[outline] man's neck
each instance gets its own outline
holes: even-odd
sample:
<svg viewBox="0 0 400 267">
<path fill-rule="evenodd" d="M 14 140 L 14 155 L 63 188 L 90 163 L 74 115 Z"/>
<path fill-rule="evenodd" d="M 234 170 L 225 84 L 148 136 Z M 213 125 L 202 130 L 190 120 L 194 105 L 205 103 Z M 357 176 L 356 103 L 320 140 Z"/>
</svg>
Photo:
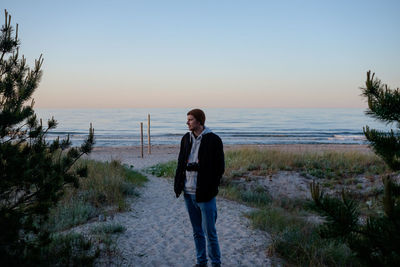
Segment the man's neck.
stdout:
<svg viewBox="0 0 400 267">
<path fill-rule="evenodd" d="M 204 126 L 201 126 L 197 128 L 193 131 L 193 133 L 196 138 L 203 132 L 204 128 Z"/>
</svg>

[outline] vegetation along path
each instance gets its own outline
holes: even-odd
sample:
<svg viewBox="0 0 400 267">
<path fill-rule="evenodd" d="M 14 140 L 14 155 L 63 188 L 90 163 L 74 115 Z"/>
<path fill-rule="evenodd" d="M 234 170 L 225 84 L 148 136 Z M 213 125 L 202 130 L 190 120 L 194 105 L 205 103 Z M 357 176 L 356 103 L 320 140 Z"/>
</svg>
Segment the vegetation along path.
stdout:
<svg viewBox="0 0 400 267">
<path fill-rule="evenodd" d="M 117 240 L 119 255 L 116 264 L 126 266 L 193 266 L 196 258 L 191 226 L 185 207 L 183 197 L 176 199 L 173 190 L 173 181 L 168 179 L 155 177 L 148 175 L 149 181 L 140 191 L 140 197 L 132 202 L 130 211 L 115 215 L 114 221 L 125 226 L 126 230 Z M 269 241 L 265 233 L 251 228 L 249 220 L 242 215 L 252 209 L 248 207 L 218 197 L 217 202 L 218 210 L 217 229 L 219 236 L 223 266 L 266 266 L 271 265 L 271 261 L 266 255 L 266 251 Z"/>
</svg>

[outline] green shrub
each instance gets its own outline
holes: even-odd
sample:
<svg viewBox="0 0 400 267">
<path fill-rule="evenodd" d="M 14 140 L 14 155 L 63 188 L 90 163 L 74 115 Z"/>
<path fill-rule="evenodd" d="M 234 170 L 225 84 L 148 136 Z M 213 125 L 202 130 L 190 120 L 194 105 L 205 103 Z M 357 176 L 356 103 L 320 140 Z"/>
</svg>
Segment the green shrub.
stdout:
<svg viewBox="0 0 400 267">
<path fill-rule="evenodd" d="M 333 240 L 327 240 L 321 239 L 314 227 L 308 227 L 304 225 L 303 227 L 289 227 L 276 234 L 274 241 L 275 250 L 283 257 L 296 265 L 303 266 L 355 266 L 359 265 L 351 251 L 346 245 Z"/>
<path fill-rule="evenodd" d="M 107 224 L 100 224 L 91 229 L 91 232 L 95 234 L 103 233 L 107 234 L 111 234 L 120 233 L 124 232 L 126 229 L 123 225 L 119 224 L 105 223 Z"/>
<path fill-rule="evenodd" d="M 175 159 L 174 161 L 170 161 L 165 163 L 160 163 L 146 169 L 146 172 L 158 177 L 167 177 L 171 178 L 175 176 L 175 172 L 177 167 L 177 162 Z"/>
<path fill-rule="evenodd" d="M 268 232 L 271 236 L 272 242 L 270 250 L 274 251 L 293 264 L 300 266 L 350 266 L 356 263 L 352 253 L 347 246 L 332 240 L 324 240 L 319 236 L 313 223 L 308 222 L 296 214 L 274 205 L 268 205 L 261 209 L 252 212 L 247 215 L 250 219 L 254 227 Z"/>
<path fill-rule="evenodd" d="M 92 266 L 97 256 L 98 258 L 99 252 L 97 249 L 93 248 L 93 245 L 91 241 L 86 239 L 82 234 L 71 233 L 66 235 L 60 234 L 56 234 L 51 237 L 51 241 L 49 245 L 42 250 L 42 265 L 47 266 L 47 265 L 54 266 Z"/>
<path fill-rule="evenodd" d="M 295 227 L 293 226 L 302 227 L 304 224 L 304 222 L 283 209 L 275 206 L 270 205 L 258 210 L 254 211 L 248 214 L 248 216 L 251 220 L 254 226 L 259 229 L 269 232 L 280 232 L 284 230 L 288 227 Z"/>
<path fill-rule="evenodd" d="M 138 186 L 143 186 L 148 180 L 148 178 L 144 175 L 139 172 L 135 171 L 131 169 L 126 166 L 124 166 L 123 171 L 124 176 L 127 182 L 131 183 L 132 184 L 137 187 Z"/>
<path fill-rule="evenodd" d="M 228 199 L 234 200 L 252 206 L 257 207 L 261 207 L 271 202 L 271 197 L 262 187 L 258 187 L 254 189 L 242 189 L 236 186 L 231 185 L 220 188 L 220 192 L 219 195 Z"/>
<path fill-rule="evenodd" d="M 91 218 L 96 217 L 99 213 L 99 209 L 95 208 L 92 204 L 76 198 L 72 198 L 67 201 L 63 201 L 59 202 L 57 206 L 52 210 L 49 217 L 48 228 L 52 232 L 60 231 L 86 222 Z"/>
<path fill-rule="evenodd" d="M 248 204 L 259 207 L 270 203 L 271 201 L 271 196 L 262 188 L 256 188 L 252 190 L 244 190 L 240 192 L 240 200 L 245 203 Z"/>
</svg>

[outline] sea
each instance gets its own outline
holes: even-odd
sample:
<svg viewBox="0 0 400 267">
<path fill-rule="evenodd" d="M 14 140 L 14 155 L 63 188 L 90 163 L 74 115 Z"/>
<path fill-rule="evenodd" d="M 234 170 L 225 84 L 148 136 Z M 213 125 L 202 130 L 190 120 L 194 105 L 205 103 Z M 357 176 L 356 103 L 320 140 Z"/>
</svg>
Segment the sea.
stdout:
<svg viewBox="0 0 400 267">
<path fill-rule="evenodd" d="M 346 109 L 340 108 L 299 109 L 263 108 L 246 109 L 240 108 L 225 108 L 213 109 L 204 109 L 206 116 L 206 126 L 221 137 L 224 144 L 367 144 L 362 128 L 367 125 L 374 129 L 385 130 L 391 129 L 392 125 L 386 125 L 365 115 L 365 109 L 357 108 Z M 188 131 L 186 121 L 188 109 L 178 108 L 153 108 L 149 109 L 141 108 L 139 109 L 36 109 L 37 116 L 45 122 L 54 116 L 58 123 L 57 128 L 48 132 L 47 140 L 51 141 L 58 137 L 63 138 L 69 135 L 74 146 L 81 144 L 88 134 L 90 123 L 92 123 L 95 133 L 96 146 L 136 146 L 141 144 L 141 130 L 140 123 L 143 123 L 144 144 L 148 143 L 148 115 L 150 115 L 150 139 L 152 145 L 178 145 L 182 136 Z"/>
</svg>

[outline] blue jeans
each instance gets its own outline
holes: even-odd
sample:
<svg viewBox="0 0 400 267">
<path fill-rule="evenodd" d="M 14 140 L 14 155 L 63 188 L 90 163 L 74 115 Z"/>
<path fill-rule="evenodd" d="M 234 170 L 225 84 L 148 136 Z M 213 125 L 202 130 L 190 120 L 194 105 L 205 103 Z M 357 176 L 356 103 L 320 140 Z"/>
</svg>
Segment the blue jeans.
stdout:
<svg viewBox="0 0 400 267">
<path fill-rule="evenodd" d="M 207 237 L 207 245 L 208 255 L 210 258 L 213 265 L 217 265 L 221 264 L 220 257 L 221 257 L 217 234 L 216 230 L 215 225 L 217 217 L 216 197 L 207 202 L 196 202 L 196 196 L 194 195 L 184 194 L 184 198 L 189 215 L 193 230 L 193 234 L 196 250 L 197 264 L 207 264 L 206 247 L 205 233 Z"/>
</svg>

